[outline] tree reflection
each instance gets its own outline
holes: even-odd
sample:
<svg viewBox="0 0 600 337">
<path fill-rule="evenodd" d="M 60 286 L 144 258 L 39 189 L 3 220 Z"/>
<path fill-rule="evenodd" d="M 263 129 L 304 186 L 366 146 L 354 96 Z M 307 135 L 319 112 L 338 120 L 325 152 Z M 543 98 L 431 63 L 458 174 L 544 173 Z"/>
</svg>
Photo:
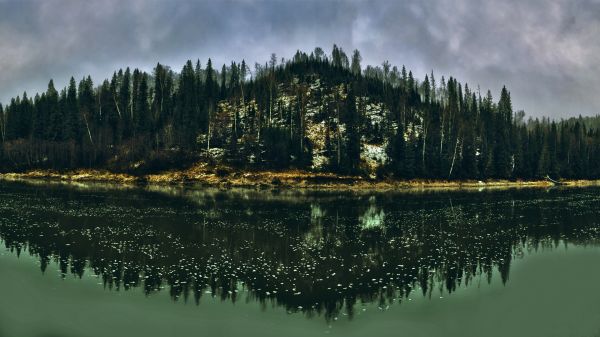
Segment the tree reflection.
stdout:
<svg viewBox="0 0 600 337">
<path fill-rule="evenodd" d="M 502 282 L 509 282 L 510 261 L 528 251 L 570 243 L 583 244 L 597 242 L 600 234 L 597 190 L 515 191 L 442 194 L 355 194 L 236 191 L 200 191 L 196 190 L 138 191 L 75 190 L 64 187 L 42 188 L 11 184 L 3 187 L 7 192 L 0 197 L 0 236 L 8 249 L 18 254 L 24 249 L 39 257 L 42 273 L 50 263 L 56 263 L 63 278 L 70 274 L 81 278 L 86 272 L 99 276 L 106 288 L 115 290 L 141 288 L 147 295 L 165 288 L 174 300 L 193 301 L 198 304 L 204 294 L 235 302 L 239 299 L 282 306 L 291 312 L 302 312 L 331 319 L 343 313 L 352 318 L 356 304 L 374 302 L 383 307 L 402 301 L 415 291 L 429 297 L 438 292 L 451 293 L 482 278 L 490 282 L 494 273 L 498 273 Z"/>
</svg>

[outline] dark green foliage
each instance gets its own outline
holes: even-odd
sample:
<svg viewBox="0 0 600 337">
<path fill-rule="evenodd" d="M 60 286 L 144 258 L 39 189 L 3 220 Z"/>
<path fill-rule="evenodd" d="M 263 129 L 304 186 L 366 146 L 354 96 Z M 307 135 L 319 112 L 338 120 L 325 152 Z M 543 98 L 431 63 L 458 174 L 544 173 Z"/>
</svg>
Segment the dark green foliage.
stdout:
<svg viewBox="0 0 600 337">
<path fill-rule="evenodd" d="M 352 173 L 357 173 L 359 169 L 360 159 L 360 140 L 359 117 L 356 105 L 355 87 L 347 90 L 348 94 L 346 98 L 344 120 L 347 130 L 347 139 L 345 142 L 345 154 L 343 157 L 342 166 L 338 169 Z"/>
<path fill-rule="evenodd" d="M 283 129 L 271 127 L 268 127 L 263 130 L 263 136 L 262 147 L 263 149 L 261 157 L 262 162 L 268 167 L 283 168 L 289 167 L 291 163 L 292 149 L 292 145 L 287 132 Z"/>
<path fill-rule="evenodd" d="M 489 91 L 483 97 L 452 77 L 436 80 L 432 71 L 420 82 L 403 65 L 400 69 L 386 61 L 380 66 L 361 66 L 361 55 L 356 49 L 349 59 L 344 50 L 335 45 L 330 56 L 318 47 L 309 55 L 298 50 L 291 60 L 279 62 L 274 53 L 268 63 L 256 64 L 251 72 L 245 61 L 223 65 L 220 72 L 214 70 L 211 58 L 203 70 L 199 60 L 186 62 L 179 74 L 158 63 L 150 75 L 138 69 L 119 70 L 95 88 L 90 77 L 83 78 L 78 85 L 72 77 L 68 86 L 59 93 L 51 80 L 45 93 L 31 97 L 25 93 L 0 106 L 0 160 L 2 170 L 21 170 L 39 168 L 99 167 L 140 172 L 177 167 L 198 160 L 222 162 L 239 167 L 322 170 L 347 174 L 365 174 L 404 179 L 420 178 L 447 179 L 537 179 L 549 176 L 556 178 L 600 178 L 600 117 L 572 118 L 564 121 L 534 120 L 524 121 L 524 112 L 514 112 L 509 91 L 504 86 L 496 102 Z M 378 149 L 384 149 L 383 157 L 368 157 Z"/>
<path fill-rule="evenodd" d="M 400 125 L 391 136 L 388 145 L 387 149 L 387 154 L 390 159 L 389 162 L 389 169 L 395 177 L 406 177 L 407 175 L 405 171 L 406 163 L 405 155 L 406 153 L 406 143 L 404 137 L 404 129 Z"/>
</svg>

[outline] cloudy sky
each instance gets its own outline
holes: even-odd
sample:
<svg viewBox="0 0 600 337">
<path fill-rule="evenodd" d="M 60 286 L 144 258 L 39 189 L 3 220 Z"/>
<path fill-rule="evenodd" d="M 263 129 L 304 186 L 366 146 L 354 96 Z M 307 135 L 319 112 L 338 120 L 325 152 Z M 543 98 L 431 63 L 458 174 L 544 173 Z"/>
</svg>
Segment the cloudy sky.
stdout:
<svg viewBox="0 0 600 337">
<path fill-rule="evenodd" d="M 71 76 L 78 78 L 91 73 L 97 84 L 118 68 L 130 66 L 150 71 L 157 61 L 179 70 L 187 59 L 200 59 L 204 64 L 209 56 L 219 65 L 244 58 L 249 64 L 267 61 L 271 52 L 288 59 L 298 49 L 309 51 L 318 45 L 329 52 L 334 42 L 349 52 L 356 48 L 362 52 L 364 64 L 381 64 L 385 59 L 396 65 L 404 64 L 420 78 L 433 69 L 438 77 L 452 75 L 474 87 L 490 88 L 496 98 L 502 85 L 506 84 L 512 94 L 515 108 L 525 110 L 528 115 L 559 117 L 581 114 L 588 115 L 600 113 L 600 0 L 515 0 L 493 1 L 448 0 L 386 1 L 263 1 L 89 0 L 0 0 L 0 103 L 25 91 L 29 93 L 44 91 L 50 77 L 62 88 Z"/>
</svg>

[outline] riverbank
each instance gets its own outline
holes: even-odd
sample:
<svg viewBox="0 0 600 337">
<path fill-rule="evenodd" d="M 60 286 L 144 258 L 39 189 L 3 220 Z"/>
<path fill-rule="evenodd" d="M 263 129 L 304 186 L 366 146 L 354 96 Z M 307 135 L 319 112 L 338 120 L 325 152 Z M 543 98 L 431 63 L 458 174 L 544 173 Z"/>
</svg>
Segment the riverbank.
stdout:
<svg viewBox="0 0 600 337">
<path fill-rule="evenodd" d="M 96 170 L 84 169 L 60 172 L 49 170 L 36 170 L 20 173 L 0 173 L 0 179 L 7 180 L 43 180 L 71 182 L 102 182 L 129 185 L 151 184 L 162 185 L 195 185 L 227 188 L 232 187 L 275 188 L 296 188 L 346 190 L 390 190 L 413 189 L 459 189 L 549 187 L 554 186 L 551 182 L 544 180 L 523 181 L 493 180 L 484 181 L 470 180 L 429 180 L 419 179 L 411 180 L 371 179 L 359 176 L 338 175 L 331 173 L 320 173 L 297 170 L 275 171 L 237 171 L 228 167 L 221 167 L 217 168 L 202 164 L 198 164 L 186 170 L 173 170 L 155 174 L 137 175 L 122 173 L 116 173 L 105 170 Z M 570 187 L 600 186 L 600 180 L 564 180 L 562 185 Z"/>
</svg>

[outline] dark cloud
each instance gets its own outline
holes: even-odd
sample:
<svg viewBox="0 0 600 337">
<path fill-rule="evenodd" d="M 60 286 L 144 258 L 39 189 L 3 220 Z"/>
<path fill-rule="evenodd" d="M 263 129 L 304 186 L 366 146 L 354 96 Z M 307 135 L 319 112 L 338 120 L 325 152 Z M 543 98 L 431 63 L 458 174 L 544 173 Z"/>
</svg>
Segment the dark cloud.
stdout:
<svg viewBox="0 0 600 337">
<path fill-rule="evenodd" d="M 77 78 L 90 74 L 98 81 L 110 76 L 113 70 L 127 66 L 149 70 L 158 62 L 169 64 L 177 69 L 188 59 L 200 58 L 204 64 L 209 56 L 218 64 L 244 58 L 251 63 L 264 62 L 273 51 L 279 56 L 291 57 L 296 49 L 311 50 L 318 45 L 329 51 L 334 42 L 349 51 L 355 48 L 361 50 L 365 63 L 378 64 L 385 60 L 413 69 L 419 78 L 433 69 L 438 77 L 451 75 L 469 83 L 471 87 L 490 88 L 496 96 L 503 83 L 512 91 L 515 107 L 524 109 L 531 115 L 565 116 L 575 114 L 596 114 L 600 109 L 600 76 L 600 39 L 600 2 L 591 0 L 548 0 L 475 1 L 461 0 L 415 1 L 199 1 L 116 0 L 94 1 L 66 0 L 42 1 L 26 0 L 0 0 L 0 102 L 25 91 L 43 91 L 49 78 L 54 78 L 59 86 L 65 85 L 71 74 Z"/>
</svg>

